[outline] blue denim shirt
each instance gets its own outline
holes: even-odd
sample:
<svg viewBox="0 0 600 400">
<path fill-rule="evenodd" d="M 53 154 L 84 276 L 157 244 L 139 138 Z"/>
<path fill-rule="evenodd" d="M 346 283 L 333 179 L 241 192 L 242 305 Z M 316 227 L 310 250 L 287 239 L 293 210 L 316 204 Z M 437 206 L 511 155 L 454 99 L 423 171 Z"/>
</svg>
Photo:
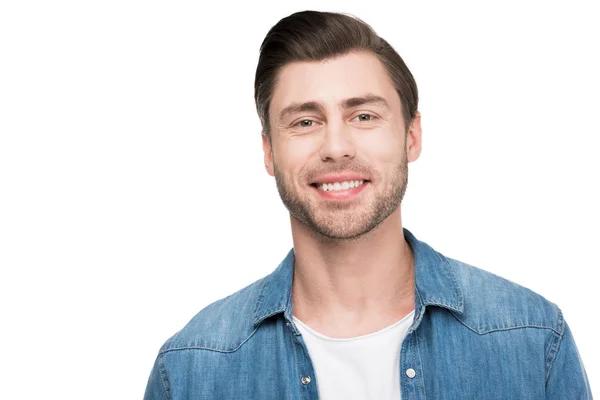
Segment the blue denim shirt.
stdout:
<svg viewBox="0 0 600 400">
<path fill-rule="evenodd" d="M 592 399 L 589 383 L 571 332 L 558 306 L 528 289 L 493 274 L 442 255 L 404 229 L 405 238 L 413 250 L 415 265 L 415 318 L 402 344 L 400 356 L 400 377 L 401 395 L 403 400 L 444 399 Z M 293 248 L 274 272 L 231 295 L 211 304 L 198 313 L 187 325 L 164 344 L 159 353 L 149 379 L 144 399 L 214 399 L 307 400 L 318 399 L 318 380 L 302 336 L 293 322 L 291 294 L 294 262 Z"/>
</svg>

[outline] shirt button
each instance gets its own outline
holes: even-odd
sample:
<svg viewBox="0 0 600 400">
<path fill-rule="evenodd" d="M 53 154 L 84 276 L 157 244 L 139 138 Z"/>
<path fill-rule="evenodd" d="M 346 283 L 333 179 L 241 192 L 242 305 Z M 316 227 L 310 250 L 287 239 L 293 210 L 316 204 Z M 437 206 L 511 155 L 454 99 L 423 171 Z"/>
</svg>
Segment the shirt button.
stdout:
<svg viewBox="0 0 600 400">
<path fill-rule="evenodd" d="M 310 376 L 304 376 L 301 378 L 301 382 L 305 385 L 309 384 L 311 381 L 311 380 Z"/>
<path fill-rule="evenodd" d="M 416 373 L 414 369 L 410 368 L 405 371 L 407 376 L 412 379 L 413 378 L 416 376 Z"/>
</svg>

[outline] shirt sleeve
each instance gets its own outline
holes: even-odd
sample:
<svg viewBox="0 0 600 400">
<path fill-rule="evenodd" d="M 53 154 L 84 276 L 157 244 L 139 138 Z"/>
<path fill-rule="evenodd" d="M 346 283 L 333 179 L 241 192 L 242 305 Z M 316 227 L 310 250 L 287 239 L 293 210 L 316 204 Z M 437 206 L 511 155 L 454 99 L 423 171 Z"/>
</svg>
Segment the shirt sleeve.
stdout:
<svg viewBox="0 0 600 400">
<path fill-rule="evenodd" d="M 160 353 L 156 360 L 150 375 L 143 400 L 169 400 L 170 398 L 168 391 L 168 382 L 164 362 L 164 355 Z"/>
<path fill-rule="evenodd" d="M 552 400 L 567 399 L 572 399 L 585 400 L 592 399 L 592 395 L 587 375 L 582 361 L 575 343 L 574 338 L 568 324 L 564 320 L 564 328 L 562 336 L 560 337 L 553 361 L 552 361 L 546 383 L 546 399 Z"/>
</svg>

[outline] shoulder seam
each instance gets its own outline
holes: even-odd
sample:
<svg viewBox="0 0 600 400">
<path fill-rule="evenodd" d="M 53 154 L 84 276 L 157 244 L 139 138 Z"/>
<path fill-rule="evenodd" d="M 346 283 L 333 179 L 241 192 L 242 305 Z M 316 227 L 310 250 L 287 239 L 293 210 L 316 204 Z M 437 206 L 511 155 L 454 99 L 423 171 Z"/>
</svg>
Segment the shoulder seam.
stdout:
<svg viewBox="0 0 600 400">
<path fill-rule="evenodd" d="M 478 330 L 470 326 L 458 316 L 454 312 L 450 312 L 459 322 L 472 331 L 477 334 L 482 335 L 497 331 L 511 330 L 515 329 L 530 328 L 547 329 L 552 331 L 553 333 L 558 334 L 558 333 L 552 326 L 526 324 L 520 325 L 509 326 L 501 328 L 496 328 L 483 331 Z"/>
<path fill-rule="evenodd" d="M 206 350 L 218 352 L 223 353 L 231 353 L 236 351 L 246 342 L 253 336 L 255 332 L 259 329 L 260 325 L 252 331 L 248 337 L 241 342 L 238 346 L 233 349 L 228 350 L 212 348 L 208 347 L 200 346 L 185 346 L 170 348 L 165 348 L 160 351 L 160 355 L 163 355 L 169 352 L 175 351 L 186 350 Z"/>
<path fill-rule="evenodd" d="M 159 354 L 162 354 L 164 349 L 168 348 L 172 342 L 176 341 L 175 340 L 179 335 L 182 331 L 184 329 L 181 329 L 179 330 L 165 342 L 160 350 Z"/>
</svg>

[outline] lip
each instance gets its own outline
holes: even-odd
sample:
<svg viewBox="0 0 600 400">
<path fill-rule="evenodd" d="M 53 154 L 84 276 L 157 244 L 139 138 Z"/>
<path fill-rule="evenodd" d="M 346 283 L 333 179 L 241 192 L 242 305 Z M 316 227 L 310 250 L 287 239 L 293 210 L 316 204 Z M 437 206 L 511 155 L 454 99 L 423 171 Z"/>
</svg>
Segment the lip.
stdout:
<svg viewBox="0 0 600 400">
<path fill-rule="evenodd" d="M 320 175 L 316 177 L 312 184 L 316 184 L 331 183 L 347 181 L 354 181 L 359 180 L 368 181 L 367 177 L 363 175 L 357 173 L 351 172 L 345 173 L 333 173 Z"/>
<path fill-rule="evenodd" d="M 357 187 L 346 189 L 344 190 L 324 191 L 313 185 L 310 186 L 323 198 L 331 200 L 350 200 L 357 197 L 370 183 L 369 181 L 365 181 L 363 184 Z M 361 180 L 359 179 L 347 179 L 350 180 Z"/>
</svg>

